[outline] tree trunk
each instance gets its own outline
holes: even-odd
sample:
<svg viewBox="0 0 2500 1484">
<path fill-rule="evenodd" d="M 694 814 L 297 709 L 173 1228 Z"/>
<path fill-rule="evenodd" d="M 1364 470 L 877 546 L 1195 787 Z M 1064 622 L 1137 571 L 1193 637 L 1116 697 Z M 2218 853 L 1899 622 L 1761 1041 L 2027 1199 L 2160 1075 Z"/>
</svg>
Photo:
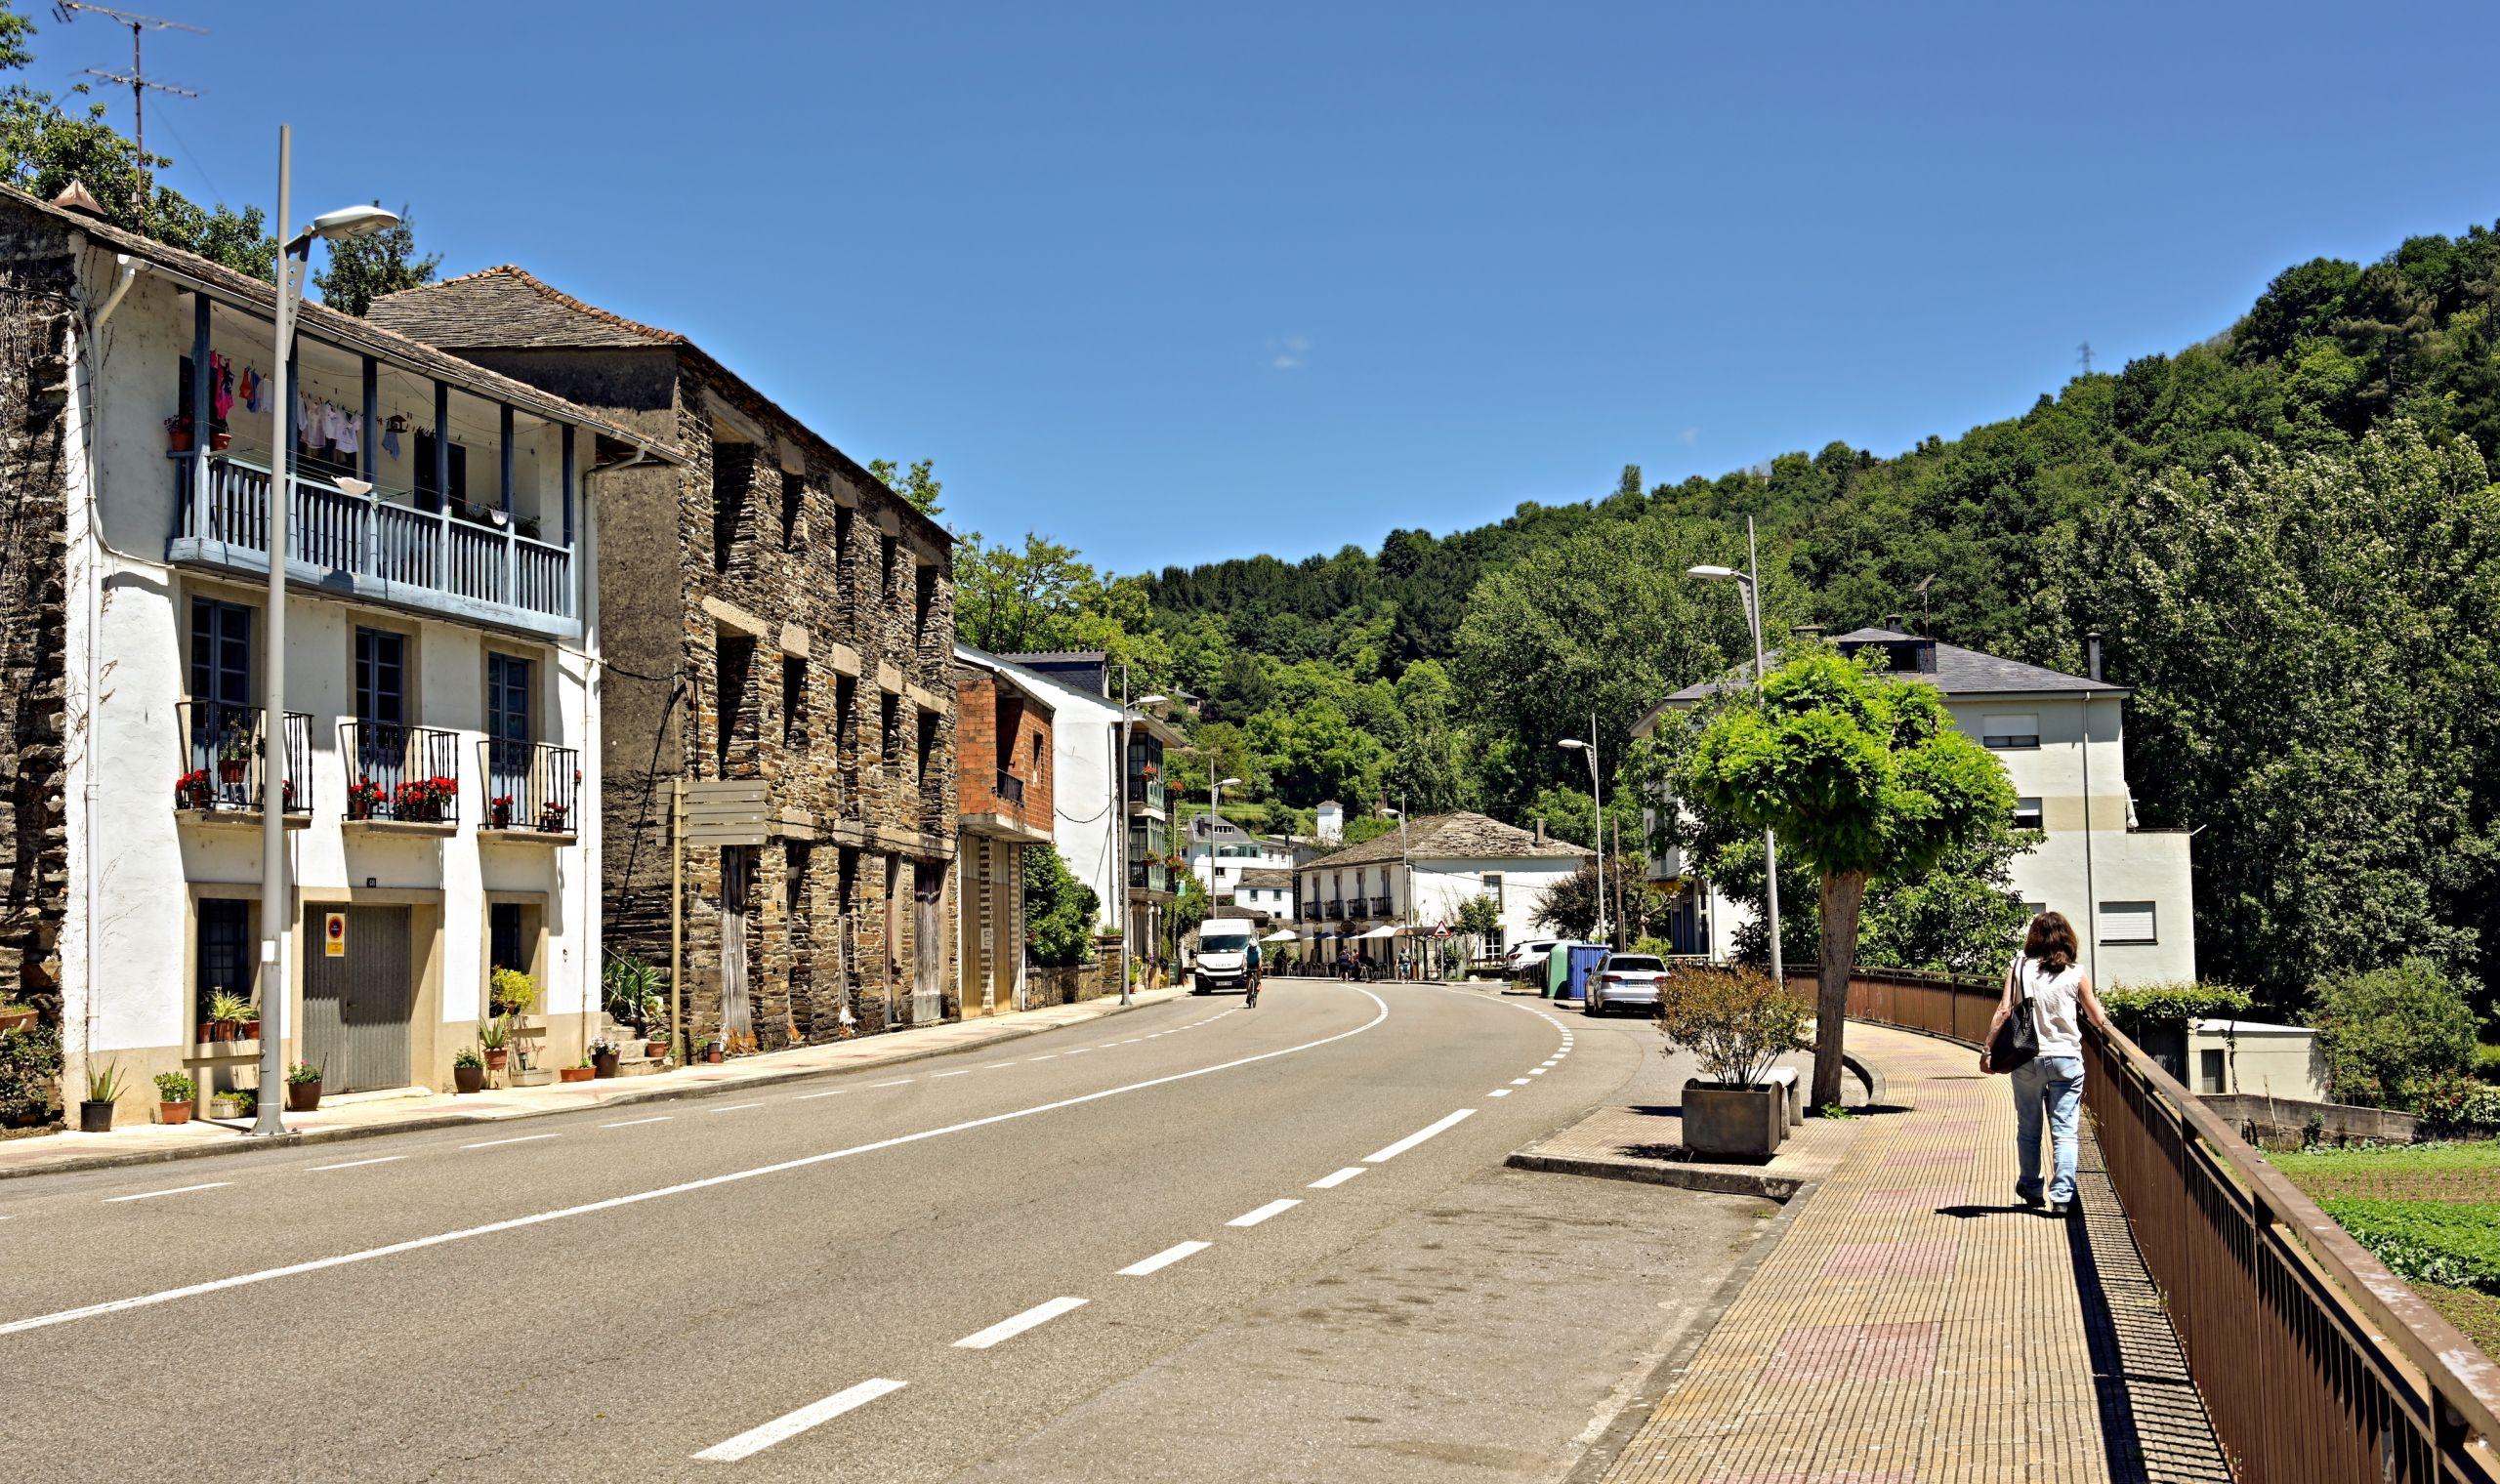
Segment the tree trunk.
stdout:
<svg viewBox="0 0 2500 1484">
<path fill-rule="evenodd" d="M 1868 876 L 1863 871 L 1824 875 L 1820 885 L 1820 952 L 1815 1056 L 1811 1103 L 1817 1108 L 1841 1103 L 1844 1077 L 1843 1039 L 1849 983 L 1859 928 L 1860 910 Z"/>
</svg>

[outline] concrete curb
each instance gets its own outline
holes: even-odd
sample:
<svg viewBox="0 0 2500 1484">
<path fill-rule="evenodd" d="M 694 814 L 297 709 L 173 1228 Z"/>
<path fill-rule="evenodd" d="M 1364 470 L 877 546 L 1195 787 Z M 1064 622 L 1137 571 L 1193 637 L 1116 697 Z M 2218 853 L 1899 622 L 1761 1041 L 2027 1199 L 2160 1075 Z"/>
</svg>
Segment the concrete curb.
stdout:
<svg viewBox="0 0 2500 1484">
<path fill-rule="evenodd" d="M 67 1157 L 52 1163 L 0 1170 L 0 1181 L 166 1163 L 448 1129 L 477 1129 L 511 1122 L 691 1098 L 888 1068 L 904 1063 L 994 1046 L 1059 1030 L 1071 1029 L 1153 1004 L 1184 998 L 1187 994 L 1110 1007 L 1084 1019 L 1056 1024 L 1005 1027 L 996 1035 L 940 1047 L 897 1049 L 894 1054 L 851 1066 L 800 1068 L 760 1072 L 731 1081 L 615 1092 L 594 1103 L 474 1114 L 453 1111 L 423 1114 L 391 1123 L 292 1133 L 262 1138 L 244 1137 L 195 1146 Z"/>
<path fill-rule="evenodd" d="M 1771 1253 L 1787 1235 L 1805 1202 L 1791 1198 L 1769 1220 L 1675 1343 L 1646 1370 L 1604 1428 L 1563 1476 L 1559 1484 L 1595 1484 L 1608 1472 L 1662 1399 L 1680 1382 L 1699 1350 Z M 1818 1181 L 1797 1182 L 1794 1196 L 1809 1197 L 1820 1186 Z"/>
</svg>

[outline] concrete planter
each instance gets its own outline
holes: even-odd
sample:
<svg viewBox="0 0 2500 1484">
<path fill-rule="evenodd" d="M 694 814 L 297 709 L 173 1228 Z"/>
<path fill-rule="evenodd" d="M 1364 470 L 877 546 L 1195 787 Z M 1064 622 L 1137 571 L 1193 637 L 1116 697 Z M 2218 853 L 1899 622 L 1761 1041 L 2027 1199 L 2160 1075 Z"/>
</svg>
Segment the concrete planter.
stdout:
<svg viewBox="0 0 2500 1484">
<path fill-rule="evenodd" d="M 1757 1087 L 1692 1080 L 1686 1083 L 1682 1096 L 1683 1145 L 1695 1157 L 1704 1159 L 1768 1160 L 1784 1138 L 1789 1121 L 1786 1092 L 1776 1086 Z"/>
</svg>

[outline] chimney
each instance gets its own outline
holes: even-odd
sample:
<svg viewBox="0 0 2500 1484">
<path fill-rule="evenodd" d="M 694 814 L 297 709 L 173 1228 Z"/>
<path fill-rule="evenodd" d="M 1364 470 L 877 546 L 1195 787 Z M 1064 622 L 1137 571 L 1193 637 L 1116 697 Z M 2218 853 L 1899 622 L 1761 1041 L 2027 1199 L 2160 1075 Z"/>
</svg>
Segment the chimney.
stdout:
<svg viewBox="0 0 2500 1484">
<path fill-rule="evenodd" d="M 1889 631 L 1907 633 L 1905 614 L 1896 612 L 1885 614 L 1884 619 L 1884 625 Z"/>
<path fill-rule="evenodd" d="M 1315 807 L 1315 830 L 1318 838 L 1322 843 L 1333 844 L 1341 840 L 1343 835 L 1343 812 L 1341 804 L 1335 801 L 1325 801 Z"/>
<path fill-rule="evenodd" d="M 1797 638 L 1812 640 L 1820 640 L 1826 633 L 1825 626 L 1817 624 L 1800 624 L 1792 626 L 1792 634 Z"/>
<path fill-rule="evenodd" d="M 1534 835 L 1536 843 L 1540 845 L 1546 845 L 1547 839 L 1546 820 L 1540 815 L 1534 821 Z"/>
<path fill-rule="evenodd" d="M 2103 652 L 2103 637 L 2097 630 L 2086 635 L 2086 661 L 2088 678 L 2096 682 L 2104 680 Z"/>
</svg>

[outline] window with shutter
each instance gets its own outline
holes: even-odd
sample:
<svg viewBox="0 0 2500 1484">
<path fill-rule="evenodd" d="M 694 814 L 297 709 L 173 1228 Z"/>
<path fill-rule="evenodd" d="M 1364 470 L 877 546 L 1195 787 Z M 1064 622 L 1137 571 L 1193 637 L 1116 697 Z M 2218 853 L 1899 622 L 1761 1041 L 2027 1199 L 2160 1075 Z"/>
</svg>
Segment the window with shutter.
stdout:
<svg viewBox="0 0 2500 1484">
<path fill-rule="evenodd" d="M 2101 941 L 2105 944 L 2148 944 L 2156 942 L 2156 906 L 2151 901 L 2104 901 L 2100 907 Z"/>
<path fill-rule="evenodd" d="M 1991 750 L 2033 750 L 2041 746 L 2037 714 L 1984 715 L 1982 725 L 1982 745 Z"/>
</svg>

